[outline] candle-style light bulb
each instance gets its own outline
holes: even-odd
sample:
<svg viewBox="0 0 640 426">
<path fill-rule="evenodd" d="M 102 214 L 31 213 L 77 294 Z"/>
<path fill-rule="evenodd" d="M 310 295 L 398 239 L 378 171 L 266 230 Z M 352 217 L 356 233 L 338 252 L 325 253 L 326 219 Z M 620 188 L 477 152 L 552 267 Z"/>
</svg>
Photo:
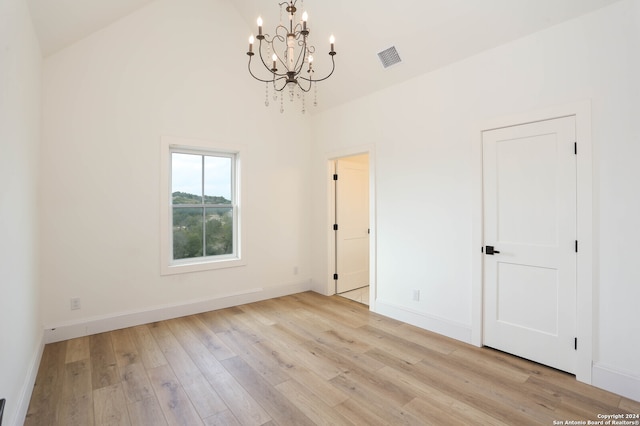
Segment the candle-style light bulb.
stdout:
<svg viewBox="0 0 640 426">
<path fill-rule="evenodd" d="M 334 50 L 335 38 L 332 34 L 330 37 L 331 51 L 332 52 L 336 51 Z"/>
<path fill-rule="evenodd" d="M 258 17 L 257 20 L 258 29 L 259 33 L 258 35 L 262 35 L 262 31 L 263 21 L 261 17 Z"/>
<path fill-rule="evenodd" d="M 253 50 L 253 45 L 255 40 L 253 35 L 252 34 L 249 38 L 249 52 L 252 52 Z"/>
<path fill-rule="evenodd" d="M 272 55 L 273 67 L 272 65 L 272 70 L 276 70 L 277 69 L 276 66 L 277 56 L 275 53 Z"/>
<path fill-rule="evenodd" d="M 309 63 L 308 72 L 311 73 L 312 71 L 312 64 L 314 59 L 312 55 L 309 55 L 308 58 L 308 65 Z"/>
<path fill-rule="evenodd" d="M 305 10 L 302 15 L 302 19 L 303 31 L 307 29 L 308 14 Z"/>
</svg>

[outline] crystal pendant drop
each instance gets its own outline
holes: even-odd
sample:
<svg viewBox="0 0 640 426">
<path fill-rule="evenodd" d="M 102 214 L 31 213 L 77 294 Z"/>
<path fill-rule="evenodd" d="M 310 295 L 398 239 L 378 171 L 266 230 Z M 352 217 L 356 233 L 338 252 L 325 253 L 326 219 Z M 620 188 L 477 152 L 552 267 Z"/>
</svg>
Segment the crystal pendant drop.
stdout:
<svg viewBox="0 0 640 426">
<path fill-rule="evenodd" d="M 318 106 L 317 97 L 317 83 L 314 83 L 314 107 L 316 107 Z"/>
</svg>

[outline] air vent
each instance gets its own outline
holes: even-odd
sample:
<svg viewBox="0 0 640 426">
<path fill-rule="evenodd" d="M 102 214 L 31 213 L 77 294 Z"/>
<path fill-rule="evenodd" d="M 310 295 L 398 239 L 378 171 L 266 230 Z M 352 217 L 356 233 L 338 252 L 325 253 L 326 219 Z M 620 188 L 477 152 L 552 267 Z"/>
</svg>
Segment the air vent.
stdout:
<svg viewBox="0 0 640 426">
<path fill-rule="evenodd" d="M 378 56 L 384 68 L 387 68 L 391 66 L 401 62 L 401 59 L 395 47 L 393 46 L 378 53 Z"/>
</svg>

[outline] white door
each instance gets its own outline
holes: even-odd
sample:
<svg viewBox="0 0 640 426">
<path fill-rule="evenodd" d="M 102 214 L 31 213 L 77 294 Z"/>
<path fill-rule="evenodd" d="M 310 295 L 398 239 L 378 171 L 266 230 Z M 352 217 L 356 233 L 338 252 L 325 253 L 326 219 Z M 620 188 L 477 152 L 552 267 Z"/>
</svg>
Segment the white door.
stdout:
<svg viewBox="0 0 640 426">
<path fill-rule="evenodd" d="M 575 372 L 576 302 L 576 193 L 575 116 L 509 127 L 483 132 L 484 246 L 484 344 L 567 372 Z"/>
<path fill-rule="evenodd" d="M 336 160 L 336 172 L 337 176 L 336 185 L 336 270 L 338 277 L 336 284 L 336 293 L 342 293 L 369 285 L 369 189 L 368 166 L 368 155 L 363 155 Z"/>
</svg>

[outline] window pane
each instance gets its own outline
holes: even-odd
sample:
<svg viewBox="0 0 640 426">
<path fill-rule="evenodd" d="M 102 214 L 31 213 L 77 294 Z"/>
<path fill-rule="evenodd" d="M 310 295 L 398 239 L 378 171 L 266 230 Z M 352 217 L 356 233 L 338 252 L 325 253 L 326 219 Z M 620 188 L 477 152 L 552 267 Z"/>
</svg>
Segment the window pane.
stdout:
<svg viewBox="0 0 640 426">
<path fill-rule="evenodd" d="M 206 215 L 205 233 L 206 237 L 206 256 L 230 254 L 233 253 L 233 212 L 232 208 L 206 208 Z"/>
<path fill-rule="evenodd" d="M 222 157 L 206 156 L 204 164 L 205 169 L 204 176 L 204 185 L 205 203 L 220 204 L 231 204 L 232 182 L 231 167 L 232 163 L 232 159 L 228 157 Z"/>
<path fill-rule="evenodd" d="M 202 204 L 202 156 L 189 154 L 176 153 L 172 153 L 172 167 L 171 171 L 172 181 L 172 198 L 173 204 Z"/>
<path fill-rule="evenodd" d="M 180 259 L 203 256 L 203 208 L 173 208 L 173 259 Z"/>
</svg>

